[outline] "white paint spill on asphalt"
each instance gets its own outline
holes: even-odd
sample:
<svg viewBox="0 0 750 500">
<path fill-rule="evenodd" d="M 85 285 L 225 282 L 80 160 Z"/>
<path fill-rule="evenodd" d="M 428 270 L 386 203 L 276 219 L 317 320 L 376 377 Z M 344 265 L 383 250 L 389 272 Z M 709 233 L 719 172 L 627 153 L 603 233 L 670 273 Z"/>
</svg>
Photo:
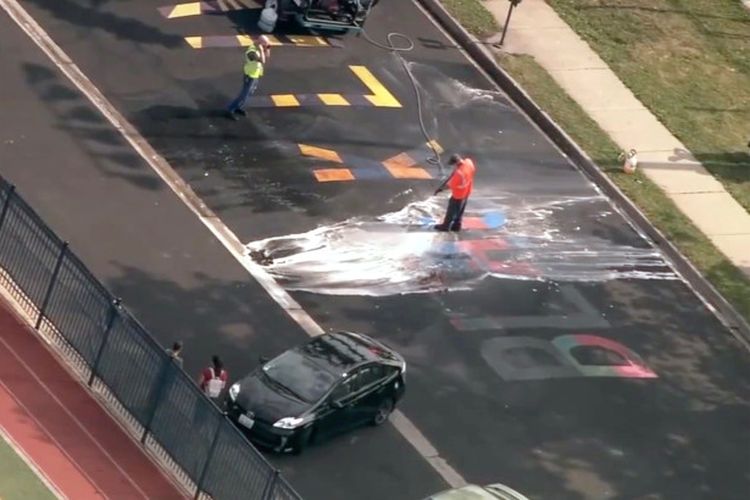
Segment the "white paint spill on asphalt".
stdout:
<svg viewBox="0 0 750 500">
<path fill-rule="evenodd" d="M 581 204 L 602 202 L 603 198 L 598 196 L 529 202 L 520 202 L 504 196 L 480 197 L 472 198 L 465 220 L 466 229 L 460 233 L 437 233 L 430 225 L 442 215 L 445 203 L 443 199 L 434 198 L 410 204 L 401 210 L 374 218 L 355 217 L 336 224 L 320 227 L 305 233 L 270 238 L 249 243 L 246 247 L 251 256 L 288 289 L 334 295 L 358 295 L 379 296 L 469 289 L 486 278 L 566 282 L 599 281 L 618 279 L 678 279 L 656 249 L 619 244 L 572 228 L 563 228 L 560 221 L 571 220 L 569 212 L 581 209 Z M 611 213 L 605 210 L 592 215 L 594 221 L 605 220 Z"/>
</svg>

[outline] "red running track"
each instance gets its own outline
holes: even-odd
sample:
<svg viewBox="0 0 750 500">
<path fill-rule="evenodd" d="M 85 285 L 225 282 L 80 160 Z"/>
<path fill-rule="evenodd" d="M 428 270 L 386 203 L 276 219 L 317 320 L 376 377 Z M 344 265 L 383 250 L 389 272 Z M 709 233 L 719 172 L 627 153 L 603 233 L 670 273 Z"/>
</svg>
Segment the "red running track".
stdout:
<svg viewBox="0 0 750 500">
<path fill-rule="evenodd" d="M 81 385 L 63 368 L 34 332 L 13 313 L 4 302 L 0 301 L 0 425 L 8 436 L 63 497 L 74 499 L 182 499 L 187 498 L 166 477 Z"/>
</svg>

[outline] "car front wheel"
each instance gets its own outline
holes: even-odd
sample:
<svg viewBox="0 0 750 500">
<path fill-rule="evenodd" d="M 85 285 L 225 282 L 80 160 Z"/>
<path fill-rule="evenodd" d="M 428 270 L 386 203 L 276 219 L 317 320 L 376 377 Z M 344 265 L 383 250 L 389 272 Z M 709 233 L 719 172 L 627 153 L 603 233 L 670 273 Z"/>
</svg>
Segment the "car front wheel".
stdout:
<svg viewBox="0 0 750 500">
<path fill-rule="evenodd" d="M 382 401 L 378 407 L 374 416 L 373 415 L 372 424 L 376 426 L 380 425 L 387 421 L 390 415 L 394 409 L 394 403 L 391 398 L 387 398 Z"/>
<path fill-rule="evenodd" d="M 294 440 L 291 451 L 293 455 L 298 455 L 304 451 L 310 443 L 312 438 L 313 430 L 314 430 L 312 424 L 310 426 L 301 430 Z"/>
</svg>

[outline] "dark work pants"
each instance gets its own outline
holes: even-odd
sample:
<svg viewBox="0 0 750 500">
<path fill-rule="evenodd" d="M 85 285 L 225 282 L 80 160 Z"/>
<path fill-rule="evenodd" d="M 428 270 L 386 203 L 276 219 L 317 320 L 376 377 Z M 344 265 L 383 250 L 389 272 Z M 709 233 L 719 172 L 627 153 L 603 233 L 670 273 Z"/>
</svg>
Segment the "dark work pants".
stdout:
<svg viewBox="0 0 750 500">
<path fill-rule="evenodd" d="M 231 113 L 235 113 L 238 109 L 243 109 L 247 100 L 256 90 L 258 83 L 258 79 L 249 77 L 245 75 L 243 79 L 243 85 L 239 94 L 228 107 L 228 111 Z"/>
<path fill-rule="evenodd" d="M 461 230 L 462 219 L 468 198 L 458 199 L 451 197 L 449 200 L 445 216 L 442 224 L 440 225 L 443 230 L 457 231 Z"/>
</svg>

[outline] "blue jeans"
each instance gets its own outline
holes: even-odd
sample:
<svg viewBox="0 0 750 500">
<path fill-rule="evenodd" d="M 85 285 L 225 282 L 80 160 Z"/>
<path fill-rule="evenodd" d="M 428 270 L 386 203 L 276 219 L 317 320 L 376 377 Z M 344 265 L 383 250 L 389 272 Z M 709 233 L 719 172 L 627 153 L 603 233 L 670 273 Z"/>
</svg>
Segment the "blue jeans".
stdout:
<svg viewBox="0 0 750 500">
<path fill-rule="evenodd" d="M 258 85 L 258 78 L 251 78 L 245 75 L 243 78 L 243 83 L 242 88 L 239 94 L 230 104 L 228 108 L 228 112 L 234 113 L 238 110 L 244 108 L 247 100 L 255 91 Z"/>
</svg>

